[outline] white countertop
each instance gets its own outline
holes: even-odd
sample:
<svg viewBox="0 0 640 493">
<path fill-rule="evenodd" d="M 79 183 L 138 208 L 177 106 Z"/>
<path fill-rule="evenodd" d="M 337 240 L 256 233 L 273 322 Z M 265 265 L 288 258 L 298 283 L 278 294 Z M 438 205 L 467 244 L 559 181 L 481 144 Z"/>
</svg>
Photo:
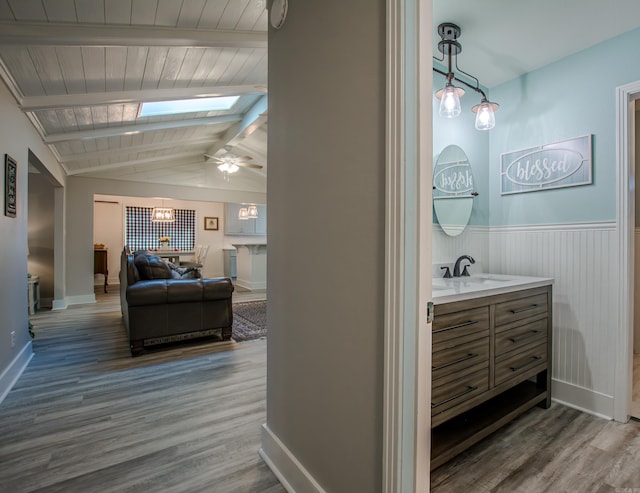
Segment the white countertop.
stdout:
<svg viewBox="0 0 640 493">
<path fill-rule="evenodd" d="M 435 305 L 440 304 L 477 298 L 549 285 L 553 285 L 553 278 L 547 278 L 483 273 L 478 273 L 468 277 L 460 277 L 448 279 L 435 277 L 432 281 L 432 298 Z"/>
</svg>

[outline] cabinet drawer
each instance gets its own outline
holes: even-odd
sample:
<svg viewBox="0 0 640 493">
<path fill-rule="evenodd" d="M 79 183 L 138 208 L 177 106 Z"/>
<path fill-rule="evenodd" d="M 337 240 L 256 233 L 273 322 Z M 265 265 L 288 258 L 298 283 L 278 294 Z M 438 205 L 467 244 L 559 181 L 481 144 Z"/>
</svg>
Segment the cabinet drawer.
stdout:
<svg viewBox="0 0 640 493">
<path fill-rule="evenodd" d="M 496 359 L 495 368 L 495 384 L 496 386 L 512 378 L 530 373 L 531 374 L 537 373 L 546 367 L 547 359 L 547 343 L 541 344 L 523 351 L 512 353 L 507 353 L 501 358 Z"/>
<path fill-rule="evenodd" d="M 501 303 L 495 304 L 495 323 L 496 327 L 511 322 L 533 316 L 547 313 L 548 309 L 547 304 L 547 294 L 543 293 L 538 295 L 529 296 Z"/>
<path fill-rule="evenodd" d="M 483 392 L 488 391 L 488 371 L 482 370 L 457 380 L 437 387 L 432 388 L 432 416 L 439 414 L 461 404 Z"/>
<path fill-rule="evenodd" d="M 488 330 L 489 326 L 489 306 L 482 307 L 441 315 L 436 314 L 432 327 L 433 343 L 436 344 L 440 342 L 476 333 L 481 333 Z"/>
<path fill-rule="evenodd" d="M 524 348 L 528 346 L 534 346 L 546 342 L 547 336 L 547 318 L 543 317 L 531 322 L 522 324 L 497 333 L 495 337 L 495 351 L 496 357 L 512 350 Z"/>
<path fill-rule="evenodd" d="M 459 371 L 477 364 L 488 361 L 489 355 L 489 338 L 486 337 L 473 342 L 452 347 L 442 351 L 434 352 L 432 356 L 432 381 L 442 377 Z"/>
</svg>

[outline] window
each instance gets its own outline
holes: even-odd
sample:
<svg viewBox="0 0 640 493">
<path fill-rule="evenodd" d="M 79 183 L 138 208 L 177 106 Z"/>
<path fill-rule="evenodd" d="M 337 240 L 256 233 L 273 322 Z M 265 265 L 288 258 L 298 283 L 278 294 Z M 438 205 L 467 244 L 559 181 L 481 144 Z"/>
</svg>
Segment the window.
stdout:
<svg viewBox="0 0 640 493">
<path fill-rule="evenodd" d="M 144 249 L 149 250 L 156 250 L 160 245 L 159 237 L 170 237 L 169 248 L 184 251 L 193 250 L 195 243 L 195 235 L 196 225 L 195 210 L 181 209 L 174 209 L 175 221 L 171 223 L 151 222 L 153 207 L 143 207 L 127 206 L 125 214 L 125 243 L 133 251 Z"/>
</svg>

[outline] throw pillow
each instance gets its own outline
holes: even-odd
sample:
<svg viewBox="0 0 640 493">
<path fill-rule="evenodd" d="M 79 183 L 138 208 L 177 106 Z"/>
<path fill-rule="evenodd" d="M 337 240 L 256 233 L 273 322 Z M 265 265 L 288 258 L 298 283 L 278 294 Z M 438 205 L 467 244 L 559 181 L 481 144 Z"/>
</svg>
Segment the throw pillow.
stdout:
<svg viewBox="0 0 640 493">
<path fill-rule="evenodd" d="M 164 279 L 171 279 L 172 277 L 171 271 L 167 264 L 155 255 L 146 252 L 134 256 L 134 262 L 140 274 L 141 280 Z"/>
</svg>

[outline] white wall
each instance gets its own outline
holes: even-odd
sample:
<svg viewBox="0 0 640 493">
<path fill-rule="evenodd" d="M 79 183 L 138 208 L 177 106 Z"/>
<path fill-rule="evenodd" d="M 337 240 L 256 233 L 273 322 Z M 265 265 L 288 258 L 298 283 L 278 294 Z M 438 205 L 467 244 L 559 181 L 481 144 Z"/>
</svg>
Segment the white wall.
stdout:
<svg viewBox="0 0 640 493">
<path fill-rule="evenodd" d="M 232 243 L 250 243 L 259 242 L 266 243 L 266 236 L 225 236 L 224 231 L 224 204 L 219 202 L 186 201 L 173 199 L 167 200 L 148 198 L 107 195 L 95 195 L 94 210 L 94 243 L 102 243 L 108 248 L 109 284 L 115 284 L 119 283 L 118 274 L 120 267 L 120 254 L 124 245 L 124 220 L 125 208 L 129 206 L 148 207 L 165 206 L 180 209 L 190 209 L 196 211 L 196 244 L 208 245 L 209 249 L 202 273 L 204 277 L 219 277 L 224 275 L 223 255 L 223 248 L 232 248 Z M 215 231 L 204 229 L 204 217 L 218 217 L 219 230 Z M 101 285 L 104 281 L 104 277 L 97 274 L 94 278 L 94 285 Z"/>
<path fill-rule="evenodd" d="M 67 246 L 65 259 L 66 263 L 66 298 L 59 303 L 64 306 L 95 301 L 94 288 L 93 261 L 94 226 L 94 195 L 100 195 L 147 198 L 163 197 L 190 202 L 243 202 L 266 203 L 266 195 L 262 193 L 247 193 L 223 190 L 217 190 L 126 181 L 95 179 L 74 176 L 68 178 L 66 190 L 66 220 Z M 119 271 L 119 256 L 116 264 Z M 109 245 L 110 241 L 101 243 Z M 230 245 L 232 239 L 228 239 Z M 222 212 L 219 217 L 223 217 Z"/>
<path fill-rule="evenodd" d="M 0 156 L 4 164 L 4 154 L 8 154 L 16 160 L 18 165 L 17 188 L 17 218 L 11 218 L 4 215 L 4 205 L 0 215 L 0 270 L 2 277 L 0 288 L 0 400 L 2 399 L 28 361 L 31 355 L 31 344 L 28 332 L 27 281 L 28 179 L 28 152 L 30 148 L 63 184 L 65 175 L 28 120 L 17 107 L 15 101 L 4 85 L 0 84 Z M 0 172 L 0 190 L 4 191 L 5 186 L 4 172 Z M 15 330 L 15 346 L 10 345 L 10 334 Z M 4 197 L 0 202 L 4 203 Z"/>
</svg>

